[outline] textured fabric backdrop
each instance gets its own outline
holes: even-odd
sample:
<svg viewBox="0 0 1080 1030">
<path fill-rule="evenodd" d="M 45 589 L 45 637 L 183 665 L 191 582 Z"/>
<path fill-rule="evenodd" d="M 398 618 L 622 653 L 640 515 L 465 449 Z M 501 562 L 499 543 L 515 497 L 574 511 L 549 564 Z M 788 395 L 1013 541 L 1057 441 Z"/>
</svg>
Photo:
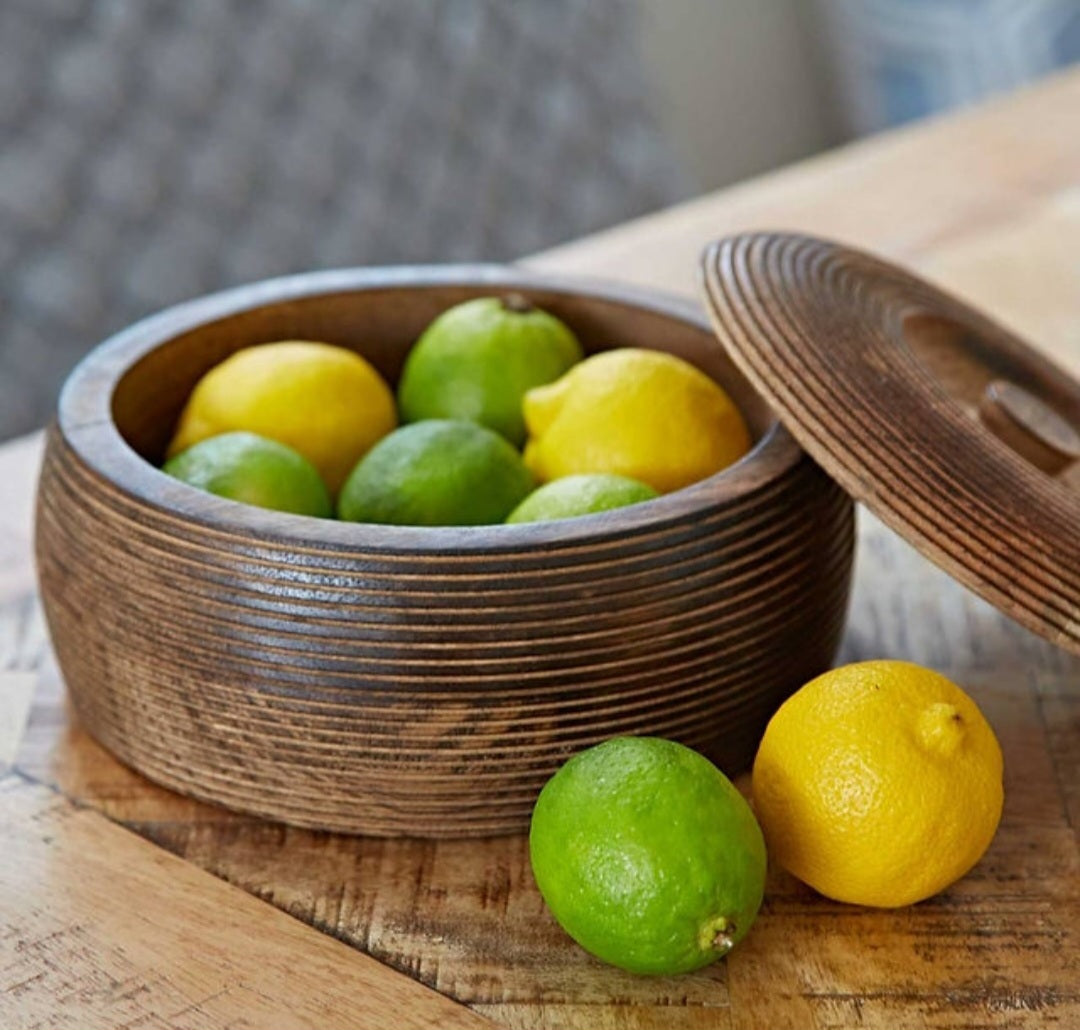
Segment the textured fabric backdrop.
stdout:
<svg viewBox="0 0 1080 1030">
<path fill-rule="evenodd" d="M 686 193 L 686 183 L 650 115 L 645 82 L 637 58 L 632 0 L 348 0 L 1 0 L 0 5 L 0 438 L 36 427 L 50 415 L 61 380 L 84 350 L 133 319 L 184 298 L 267 276 L 318 267 L 473 259 L 509 259 L 674 201 Z"/>
</svg>

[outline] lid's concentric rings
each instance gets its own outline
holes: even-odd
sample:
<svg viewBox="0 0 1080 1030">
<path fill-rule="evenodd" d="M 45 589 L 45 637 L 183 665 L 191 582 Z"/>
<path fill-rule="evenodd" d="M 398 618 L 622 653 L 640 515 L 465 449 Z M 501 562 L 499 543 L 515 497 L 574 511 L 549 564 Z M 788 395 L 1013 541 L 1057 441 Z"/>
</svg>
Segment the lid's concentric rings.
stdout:
<svg viewBox="0 0 1080 1030">
<path fill-rule="evenodd" d="M 1008 380 L 1038 398 L 1074 428 L 1080 426 L 1080 385 L 1013 335 L 949 295 L 897 267 L 854 250 L 807 236 L 758 233 L 734 236 L 711 245 L 703 257 L 704 291 L 718 335 L 741 370 L 768 400 L 796 439 L 843 488 L 959 581 L 1028 628 L 1070 651 L 1080 654 L 1080 493 L 1036 468 L 992 432 L 919 355 L 905 328 L 920 319 L 955 328 L 948 345 L 959 352 L 959 377 L 969 362 L 975 379 Z"/>
</svg>

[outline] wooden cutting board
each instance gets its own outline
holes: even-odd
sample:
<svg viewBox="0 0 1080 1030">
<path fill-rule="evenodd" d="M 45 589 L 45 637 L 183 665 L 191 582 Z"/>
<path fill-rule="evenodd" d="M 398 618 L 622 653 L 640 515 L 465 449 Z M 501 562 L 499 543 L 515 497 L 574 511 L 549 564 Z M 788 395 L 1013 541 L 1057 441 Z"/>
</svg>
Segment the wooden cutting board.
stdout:
<svg viewBox="0 0 1080 1030">
<path fill-rule="evenodd" d="M 969 689 L 999 733 L 1006 760 L 1006 807 L 1001 829 L 986 857 L 967 878 L 936 899 L 899 911 L 873 911 L 831 903 L 772 869 L 764 909 L 749 939 L 726 961 L 680 979 L 638 978 L 603 966 L 575 948 L 545 911 L 529 874 L 525 841 L 518 837 L 465 842 L 382 841 L 312 833 L 241 817 L 164 792 L 118 764 L 80 731 L 66 706 L 34 600 L 29 555 L 30 497 L 39 444 L 37 438 L 0 449 L 0 671 L 0 763 L 15 766 L 0 790 L 5 855 L 0 863 L 0 1026 L 119 1025 L 132 1019 L 163 1027 L 349 1025 L 484 1025 L 529 1028 L 615 1028 L 1062 1027 L 1080 1027 L 1080 663 L 1020 629 L 960 588 L 871 518 L 861 518 L 857 580 L 842 660 L 898 656 L 937 667 Z M 911 264 L 1027 333 L 1076 374 L 1080 366 L 1080 135 L 1066 131 L 1080 109 L 1080 73 L 976 114 L 886 138 L 539 259 L 548 270 L 588 271 L 692 289 L 695 253 L 708 239 L 737 229 L 768 226 L 831 234 Z"/>
</svg>

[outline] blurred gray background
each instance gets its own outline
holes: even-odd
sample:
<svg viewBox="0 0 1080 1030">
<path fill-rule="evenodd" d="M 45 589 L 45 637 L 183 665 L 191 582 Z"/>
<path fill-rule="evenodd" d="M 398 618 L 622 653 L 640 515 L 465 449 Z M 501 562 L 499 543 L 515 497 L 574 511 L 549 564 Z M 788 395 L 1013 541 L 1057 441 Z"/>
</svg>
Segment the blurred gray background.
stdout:
<svg viewBox="0 0 1080 1030">
<path fill-rule="evenodd" d="M 510 260 L 795 159 L 857 134 L 979 99 L 1075 60 L 1080 50 L 1078 0 L 817 0 L 516 0 L 0 0 L 0 439 L 38 427 L 50 416 L 61 381 L 85 350 L 134 319 L 184 298 L 268 276 L 318 267 L 465 260 Z"/>
</svg>

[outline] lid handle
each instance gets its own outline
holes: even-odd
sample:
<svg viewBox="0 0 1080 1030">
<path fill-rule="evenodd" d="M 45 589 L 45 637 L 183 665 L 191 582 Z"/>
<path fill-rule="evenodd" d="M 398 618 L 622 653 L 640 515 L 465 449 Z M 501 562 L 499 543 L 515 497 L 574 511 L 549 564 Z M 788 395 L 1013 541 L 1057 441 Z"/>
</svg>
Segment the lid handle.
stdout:
<svg viewBox="0 0 1080 1030">
<path fill-rule="evenodd" d="M 983 424 L 1024 459 L 1051 476 L 1060 476 L 1080 458 L 1080 433 L 1054 409 L 1034 394 L 1007 380 L 993 380 L 986 388 L 979 406 L 979 416 Z"/>
</svg>

